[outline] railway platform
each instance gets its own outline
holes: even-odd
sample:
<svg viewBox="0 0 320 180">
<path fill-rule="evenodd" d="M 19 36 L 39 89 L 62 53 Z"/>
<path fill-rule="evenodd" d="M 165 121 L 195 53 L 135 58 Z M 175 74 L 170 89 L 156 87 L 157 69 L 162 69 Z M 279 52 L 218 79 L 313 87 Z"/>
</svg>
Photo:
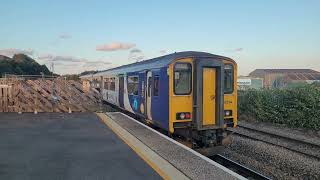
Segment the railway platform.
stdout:
<svg viewBox="0 0 320 180">
<path fill-rule="evenodd" d="M 121 179 L 244 179 L 243 177 L 235 173 L 215 162 L 180 144 L 133 119 L 121 113 L 114 112 L 105 114 L 83 113 L 74 113 L 70 114 L 62 113 L 37 113 L 39 114 L 27 113 L 20 114 L 14 113 L 0 113 L 0 179 Z"/>
</svg>

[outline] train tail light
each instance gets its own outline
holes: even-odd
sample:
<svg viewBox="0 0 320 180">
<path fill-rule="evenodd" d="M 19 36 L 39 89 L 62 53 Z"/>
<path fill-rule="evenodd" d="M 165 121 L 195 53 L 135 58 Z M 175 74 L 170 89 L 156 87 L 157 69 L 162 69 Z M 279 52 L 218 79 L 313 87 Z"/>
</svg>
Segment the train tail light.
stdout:
<svg viewBox="0 0 320 180">
<path fill-rule="evenodd" d="M 192 117 L 190 112 L 180 112 L 176 114 L 176 119 L 179 120 L 188 120 L 192 118 Z"/>
</svg>

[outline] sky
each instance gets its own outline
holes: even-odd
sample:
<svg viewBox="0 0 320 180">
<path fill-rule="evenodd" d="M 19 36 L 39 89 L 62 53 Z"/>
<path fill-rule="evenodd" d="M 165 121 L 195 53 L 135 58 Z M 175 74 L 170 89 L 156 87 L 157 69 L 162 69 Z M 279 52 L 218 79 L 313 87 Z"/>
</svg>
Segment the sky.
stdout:
<svg viewBox="0 0 320 180">
<path fill-rule="evenodd" d="M 152 1 L 122 1 L 92 0 L 88 1 L 70 0 L 66 1 L 60 0 L 51 1 L 47 0 L 0 0 L 0 54 L 11 56 L 15 53 L 24 53 L 36 59 L 39 63 L 48 65 L 54 62 L 54 72 L 62 74 L 78 73 L 87 70 L 102 70 L 175 52 L 186 51 L 202 51 L 225 56 L 232 58 L 238 63 L 239 75 L 245 75 L 258 68 L 309 68 L 320 71 L 320 0 L 278 0 L 253 1 L 246 0 L 238 1 L 234 0 L 218 1 L 211 0 L 193 1 L 176 1 L 172 0 Z"/>
</svg>

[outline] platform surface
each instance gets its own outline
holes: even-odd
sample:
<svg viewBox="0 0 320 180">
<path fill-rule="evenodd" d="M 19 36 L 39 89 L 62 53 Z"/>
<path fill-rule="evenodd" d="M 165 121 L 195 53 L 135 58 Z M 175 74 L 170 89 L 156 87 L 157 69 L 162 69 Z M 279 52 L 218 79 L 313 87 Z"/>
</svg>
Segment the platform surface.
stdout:
<svg viewBox="0 0 320 180">
<path fill-rule="evenodd" d="M 140 122 L 122 113 L 116 112 L 105 113 L 111 120 L 120 126 L 128 132 L 134 136 L 147 146 L 153 151 L 164 159 L 171 164 L 174 168 L 183 173 L 190 179 L 199 180 L 220 179 L 229 180 L 242 179 L 246 179 L 219 164 L 200 154 L 164 135 L 160 133 Z"/>
<path fill-rule="evenodd" d="M 93 113 L 75 113 L 71 114 L 51 113 L 40 113 L 36 115 L 32 114 L 0 113 L 0 179 L 30 179 L 34 180 L 53 179 L 53 180 L 72 179 L 78 180 L 87 179 L 162 179 L 159 175 L 109 128 Z"/>
</svg>

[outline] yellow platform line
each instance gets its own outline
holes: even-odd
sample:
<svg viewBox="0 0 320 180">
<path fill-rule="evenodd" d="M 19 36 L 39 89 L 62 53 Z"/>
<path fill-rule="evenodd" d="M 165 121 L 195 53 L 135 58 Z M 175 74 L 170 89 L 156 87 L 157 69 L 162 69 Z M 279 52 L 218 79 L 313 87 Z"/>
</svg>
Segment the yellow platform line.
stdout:
<svg viewBox="0 0 320 180">
<path fill-rule="evenodd" d="M 175 179 L 179 180 L 186 179 L 190 179 L 184 174 L 152 150 L 138 139 L 131 134 L 119 125 L 113 121 L 110 117 L 103 113 L 97 113 L 98 117 L 114 132 L 132 149 L 151 167 L 164 179 Z"/>
</svg>

